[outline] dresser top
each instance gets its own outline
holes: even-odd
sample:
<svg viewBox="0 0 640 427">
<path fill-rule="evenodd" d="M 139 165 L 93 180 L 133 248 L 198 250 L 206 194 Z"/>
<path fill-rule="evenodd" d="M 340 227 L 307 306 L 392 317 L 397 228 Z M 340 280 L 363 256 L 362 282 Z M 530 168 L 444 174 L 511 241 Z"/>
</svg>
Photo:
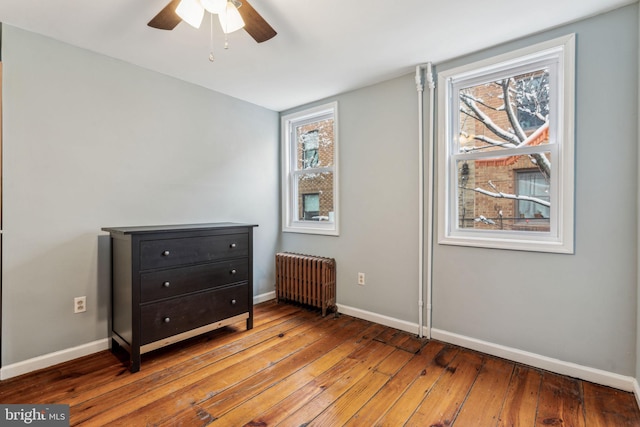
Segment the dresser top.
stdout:
<svg viewBox="0 0 640 427">
<path fill-rule="evenodd" d="M 221 229 L 243 227 L 241 228 L 252 227 L 257 227 L 257 224 L 250 224 L 226 222 L 221 222 L 219 223 L 210 223 L 188 224 L 166 225 L 131 226 L 119 227 L 104 227 L 100 230 L 114 234 L 120 234 L 124 235 L 129 234 L 155 233 L 184 231 L 199 231 Z"/>
</svg>

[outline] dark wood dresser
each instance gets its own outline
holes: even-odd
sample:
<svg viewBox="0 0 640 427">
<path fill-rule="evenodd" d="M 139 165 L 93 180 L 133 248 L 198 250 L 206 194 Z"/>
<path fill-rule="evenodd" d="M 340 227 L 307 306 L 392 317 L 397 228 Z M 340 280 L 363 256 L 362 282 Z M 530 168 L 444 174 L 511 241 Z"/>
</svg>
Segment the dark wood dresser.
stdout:
<svg viewBox="0 0 640 427">
<path fill-rule="evenodd" d="M 230 223 L 211 223 L 162 226 L 106 227 L 101 230 L 110 233 L 112 257 L 112 305 L 111 330 L 112 348 L 123 347 L 130 353 L 130 372 L 140 371 L 140 354 L 246 319 L 247 330 L 253 328 L 253 228 L 257 225 Z"/>
</svg>

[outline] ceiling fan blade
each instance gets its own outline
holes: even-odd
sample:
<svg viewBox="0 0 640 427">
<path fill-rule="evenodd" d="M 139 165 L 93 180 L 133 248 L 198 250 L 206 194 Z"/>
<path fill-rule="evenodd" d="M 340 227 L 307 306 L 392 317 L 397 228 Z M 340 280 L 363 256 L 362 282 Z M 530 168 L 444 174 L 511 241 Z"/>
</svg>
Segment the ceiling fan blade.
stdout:
<svg viewBox="0 0 640 427">
<path fill-rule="evenodd" d="M 242 6 L 237 8 L 245 23 L 244 29 L 254 38 L 256 42 L 261 43 L 274 37 L 277 33 L 255 9 L 249 4 L 247 0 L 241 0 Z"/>
<path fill-rule="evenodd" d="M 166 30 L 171 30 L 175 28 L 182 20 L 175 12 L 176 7 L 180 2 L 180 0 L 171 0 L 171 2 L 160 11 L 147 25 L 154 28 Z"/>
</svg>

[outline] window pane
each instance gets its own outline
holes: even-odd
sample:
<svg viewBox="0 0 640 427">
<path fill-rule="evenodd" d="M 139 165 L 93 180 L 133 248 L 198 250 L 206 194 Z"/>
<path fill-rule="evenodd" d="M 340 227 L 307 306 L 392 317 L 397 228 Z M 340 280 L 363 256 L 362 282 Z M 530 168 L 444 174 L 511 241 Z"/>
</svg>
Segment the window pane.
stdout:
<svg viewBox="0 0 640 427">
<path fill-rule="evenodd" d="M 299 219 L 303 220 L 322 221 L 333 221 L 334 216 L 333 183 L 333 172 L 324 172 L 322 173 L 310 173 L 302 174 L 297 176 L 297 185 L 299 197 Z"/>
<path fill-rule="evenodd" d="M 508 230 L 549 232 L 551 208 L 550 197 L 550 179 L 539 169 L 534 169 L 542 157 L 550 163 L 551 157 L 549 151 L 541 154 L 495 157 L 477 160 L 460 160 L 456 162 L 458 188 L 457 197 L 457 229 L 465 228 L 495 230 Z"/>
<path fill-rule="evenodd" d="M 488 83 L 463 88 L 458 91 L 460 106 L 459 110 L 457 151 L 466 152 L 491 151 L 522 146 L 534 146 L 549 143 L 548 132 L 548 124 L 550 111 L 550 94 L 549 73 L 547 69 L 541 69 L 536 71 L 511 77 Z"/>
<path fill-rule="evenodd" d="M 549 202 L 550 200 L 550 188 L 549 183 L 539 171 L 516 171 L 516 178 L 517 194 L 521 196 L 528 196 Z M 549 218 L 550 214 L 550 207 L 531 201 L 517 200 L 516 216 L 521 220 L 530 220 L 544 218 Z"/>
<path fill-rule="evenodd" d="M 297 152 L 297 170 L 322 167 L 328 167 L 333 166 L 334 162 L 334 134 L 333 136 L 334 123 L 333 119 L 326 119 L 294 127 L 297 142 L 296 146 Z"/>
</svg>

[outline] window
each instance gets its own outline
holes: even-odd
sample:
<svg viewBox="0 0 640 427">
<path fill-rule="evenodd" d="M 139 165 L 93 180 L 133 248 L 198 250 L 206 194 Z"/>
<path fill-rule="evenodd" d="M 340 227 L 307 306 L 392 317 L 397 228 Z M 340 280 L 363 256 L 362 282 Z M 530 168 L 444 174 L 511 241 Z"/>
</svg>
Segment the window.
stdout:
<svg viewBox="0 0 640 427">
<path fill-rule="evenodd" d="M 282 147 L 283 231 L 319 234 L 338 235 L 338 215 L 337 120 L 337 103 L 333 103 L 282 116 Z"/>
<path fill-rule="evenodd" d="M 516 205 L 515 210 L 517 219 L 521 222 L 536 224 L 548 228 L 550 213 L 550 199 L 549 194 L 550 190 L 550 186 L 548 181 L 539 170 L 521 171 L 516 170 L 516 195 L 520 197 L 515 200 Z"/>
<path fill-rule="evenodd" d="M 574 99 L 574 36 L 570 35 L 521 50 L 439 73 L 439 114 L 438 179 L 438 234 L 440 243 L 445 244 L 550 252 L 573 253 Z"/>
<path fill-rule="evenodd" d="M 305 220 L 320 220 L 320 193 L 313 193 L 311 194 L 303 194 L 303 213 L 302 218 Z"/>
</svg>

